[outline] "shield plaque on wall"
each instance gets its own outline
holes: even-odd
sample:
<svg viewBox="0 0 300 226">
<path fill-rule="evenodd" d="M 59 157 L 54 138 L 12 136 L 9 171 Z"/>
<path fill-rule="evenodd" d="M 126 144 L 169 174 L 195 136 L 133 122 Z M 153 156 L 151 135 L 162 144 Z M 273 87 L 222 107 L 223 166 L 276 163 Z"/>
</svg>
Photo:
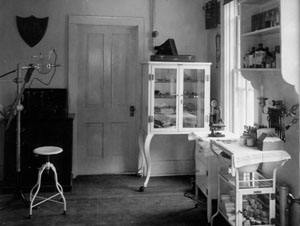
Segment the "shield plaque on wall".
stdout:
<svg viewBox="0 0 300 226">
<path fill-rule="evenodd" d="M 27 17 L 22 17 L 16 16 L 16 20 L 17 26 L 18 31 L 23 40 L 31 47 L 32 47 L 39 43 L 43 37 L 46 31 L 48 24 L 48 17 L 42 18 L 38 18 L 32 15 L 33 16 Z"/>
</svg>

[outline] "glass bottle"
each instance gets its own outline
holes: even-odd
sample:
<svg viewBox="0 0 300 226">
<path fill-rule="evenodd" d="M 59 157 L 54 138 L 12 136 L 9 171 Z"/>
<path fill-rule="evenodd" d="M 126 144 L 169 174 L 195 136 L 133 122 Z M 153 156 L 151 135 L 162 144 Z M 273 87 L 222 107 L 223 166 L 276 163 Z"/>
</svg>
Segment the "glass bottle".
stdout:
<svg viewBox="0 0 300 226">
<path fill-rule="evenodd" d="M 271 67 L 274 68 L 276 68 L 276 61 L 275 52 L 276 51 L 272 52 L 271 56 L 272 58 L 270 59 L 272 59 L 271 63 Z"/>
<path fill-rule="evenodd" d="M 249 64 L 249 51 L 248 49 L 244 57 L 243 58 L 243 66 L 244 68 L 248 68 L 249 66 L 248 62 Z"/>
<path fill-rule="evenodd" d="M 268 28 L 271 26 L 270 16 L 269 11 L 268 11 L 264 13 L 264 19 L 265 25 L 264 23 L 265 26 L 263 27 Z"/>
<path fill-rule="evenodd" d="M 277 7 L 275 13 L 275 24 L 276 26 L 280 25 L 280 14 L 279 7 Z"/>
<path fill-rule="evenodd" d="M 270 54 L 269 49 L 267 46 L 265 49 L 265 56 L 263 62 L 264 67 L 267 68 L 271 68 L 272 61 L 271 52 Z"/>
<path fill-rule="evenodd" d="M 254 54 L 255 52 L 255 47 L 252 47 L 252 49 L 248 55 L 248 67 L 250 68 L 254 68 L 255 62 Z"/>
<path fill-rule="evenodd" d="M 265 48 L 264 50 L 263 45 L 264 44 L 260 43 L 259 42 L 258 47 L 255 51 L 254 58 L 255 56 L 255 64 L 256 68 L 262 68 L 263 66 L 263 60 L 265 56 Z"/>
<path fill-rule="evenodd" d="M 276 64 L 276 68 L 280 68 L 281 66 L 281 61 L 280 46 L 278 45 L 276 46 L 275 47 L 275 52 Z"/>
<path fill-rule="evenodd" d="M 276 25 L 276 24 L 275 20 L 276 22 L 275 14 L 275 9 L 272 9 L 270 13 L 271 14 L 270 17 L 270 26 L 272 27 Z"/>
</svg>

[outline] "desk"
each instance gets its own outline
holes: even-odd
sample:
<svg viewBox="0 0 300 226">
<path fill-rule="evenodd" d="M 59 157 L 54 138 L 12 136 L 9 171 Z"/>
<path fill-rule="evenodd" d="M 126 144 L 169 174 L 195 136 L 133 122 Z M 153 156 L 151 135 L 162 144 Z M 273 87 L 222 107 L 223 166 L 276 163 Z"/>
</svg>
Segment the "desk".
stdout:
<svg viewBox="0 0 300 226">
<path fill-rule="evenodd" d="M 290 155 L 286 151 L 282 150 L 275 150 L 261 151 L 256 148 L 258 147 L 249 147 L 245 145 L 240 145 L 237 140 L 233 140 L 219 139 L 215 139 L 217 140 L 212 140 L 211 144 L 217 148 L 215 152 L 213 147 L 212 150 L 217 156 L 222 151 L 231 157 L 231 170 L 234 177 L 235 169 L 239 169 L 240 171 L 244 169 L 250 165 L 255 165 L 266 162 L 276 162 L 290 159 Z"/>
<path fill-rule="evenodd" d="M 206 206 L 207 204 L 207 220 L 209 224 L 212 214 L 212 201 L 218 198 L 217 190 L 218 176 L 218 166 L 217 168 L 218 161 L 217 156 L 211 151 L 210 146 L 210 141 L 215 140 L 220 140 L 237 139 L 236 135 L 227 131 L 221 131 L 226 137 L 208 137 L 209 132 L 204 133 L 198 132 L 193 132 L 188 135 L 188 140 L 195 140 L 195 165 L 196 171 L 195 180 L 196 184 L 195 189 L 195 203 L 197 208 L 197 203 L 199 192 L 199 188 L 206 197 L 207 199 Z"/>
<path fill-rule="evenodd" d="M 242 226 L 245 218 L 249 216 L 247 211 L 243 211 L 246 205 L 250 205 L 250 200 L 261 205 L 261 209 L 250 206 L 253 211 L 260 211 L 265 213 L 263 218 L 256 218 L 252 216 L 252 220 L 254 224 L 275 225 L 275 203 L 276 181 L 276 170 L 292 157 L 286 151 L 282 150 L 261 151 L 253 147 L 249 147 L 239 144 L 239 142 L 235 140 L 211 140 L 211 149 L 218 158 L 219 162 L 218 166 L 218 205 L 217 212 L 212 216 L 211 221 L 213 226 L 213 220 L 215 216 L 220 213 L 231 225 Z M 260 170 L 257 170 L 260 164 L 266 163 L 267 162 L 276 162 L 280 163 L 273 169 L 273 176 L 265 176 Z M 220 167 L 223 157 L 227 158 L 229 167 Z"/>
</svg>

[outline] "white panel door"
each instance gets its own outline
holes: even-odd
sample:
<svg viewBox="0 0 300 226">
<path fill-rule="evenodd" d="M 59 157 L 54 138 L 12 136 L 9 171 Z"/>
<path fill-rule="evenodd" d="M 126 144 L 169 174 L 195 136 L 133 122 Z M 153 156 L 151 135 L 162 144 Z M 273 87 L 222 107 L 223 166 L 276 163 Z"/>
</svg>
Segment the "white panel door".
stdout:
<svg viewBox="0 0 300 226">
<path fill-rule="evenodd" d="M 130 106 L 137 108 L 137 100 L 136 96 L 139 92 L 138 75 L 138 54 L 137 27 L 133 26 L 83 25 L 79 24 L 74 28 L 70 30 L 70 39 L 75 49 L 71 50 L 74 61 L 70 61 L 76 69 L 72 70 L 76 77 L 75 85 L 77 89 L 72 88 L 71 98 L 76 98 L 76 142 L 77 140 L 76 149 L 75 165 L 76 170 L 75 174 L 95 174 L 128 173 L 137 171 L 138 163 L 138 150 L 137 146 L 138 120 L 135 110 L 134 115 L 130 115 Z M 72 73 L 68 79 L 72 79 Z"/>
</svg>

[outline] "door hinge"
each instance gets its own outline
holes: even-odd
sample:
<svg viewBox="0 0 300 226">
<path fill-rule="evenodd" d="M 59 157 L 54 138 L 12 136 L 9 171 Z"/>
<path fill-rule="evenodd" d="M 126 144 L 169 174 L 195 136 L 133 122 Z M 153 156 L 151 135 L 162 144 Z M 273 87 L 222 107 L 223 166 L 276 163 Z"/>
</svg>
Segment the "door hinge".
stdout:
<svg viewBox="0 0 300 226">
<path fill-rule="evenodd" d="M 154 121 L 154 117 L 152 116 L 148 116 L 148 122 L 153 122 Z"/>
<path fill-rule="evenodd" d="M 154 79 L 154 75 L 153 74 L 149 74 L 149 81 L 155 80 Z"/>
</svg>

